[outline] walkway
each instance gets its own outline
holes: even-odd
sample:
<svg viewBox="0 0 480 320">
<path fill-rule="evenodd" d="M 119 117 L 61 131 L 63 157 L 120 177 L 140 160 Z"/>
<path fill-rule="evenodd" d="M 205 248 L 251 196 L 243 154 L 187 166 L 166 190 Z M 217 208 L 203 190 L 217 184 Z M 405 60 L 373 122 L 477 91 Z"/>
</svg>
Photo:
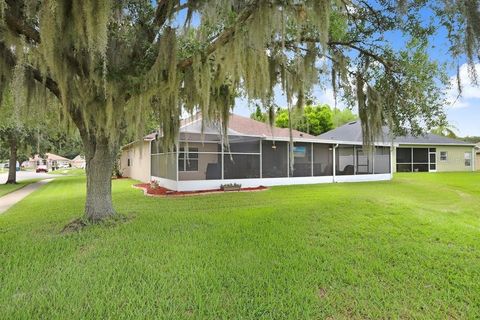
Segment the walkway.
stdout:
<svg viewBox="0 0 480 320">
<path fill-rule="evenodd" d="M 0 214 L 5 212 L 11 207 L 35 191 L 43 185 L 53 180 L 54 179 L 46 179 L 28 185 L 18 190 L 12 192 L 0 198 Z"/>
<path fill-rule="evenodd" d="M 53 178 L 58 177 L 58 175 L 47 173 L 38 173 L 31 171 L 18 171 L 17 174 L 16 181 L 18 182 L 26 180 L 37 179 L 42 179 Z M 4 184 L 7 180 L 8 176 L 8 172 L 3 172 L 5 173 L 0 173 L 0 184 Z"/>
</svg>

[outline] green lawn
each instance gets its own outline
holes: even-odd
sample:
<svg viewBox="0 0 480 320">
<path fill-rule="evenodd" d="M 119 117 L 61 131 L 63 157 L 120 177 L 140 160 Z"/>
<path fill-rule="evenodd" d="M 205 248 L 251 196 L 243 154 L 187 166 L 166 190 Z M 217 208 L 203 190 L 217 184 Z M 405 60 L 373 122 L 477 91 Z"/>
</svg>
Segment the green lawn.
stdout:
<svg viewBox="0 0 480 320">
<path fill-rule="evenodd" d="M 0 184 L 0 197 L 1 197 L 9 193 L 17 190 L 29 184 L 37 181 L 41 179 L 30 179 L 28 180 L 21 181 L 16 184 Z"/>
<path fill-rule="evenodd" d="M 81 215 L 84 196 L 84 177 L 67 177 L 51 182 L 0 217 L 0 318 L 129 319 L 226 319 L 423 318 L 480 318 L 480 173 L 448 174 L 403 174 L 389 182 L 279 187 L 261 192 L 220 194 L 168 199 L 144 197 L 141 191 L 133 189 L 130 180 L 114 180 L 114 199 L 117 209 L 133 219 L 115 226 L 95 226 L 73 234 L 63 235 L 58 233 L 68 221 Z"/>
<path fill-rule="evenodd" d="M 76 168 L 68 168 L 64 169 L 60 169 L 53 171 L 49 172 L 50 174 L 63 175 L 76 176 L 80 176 L 85 175 L 85 171 L 84 169 Z"/>
</svg>

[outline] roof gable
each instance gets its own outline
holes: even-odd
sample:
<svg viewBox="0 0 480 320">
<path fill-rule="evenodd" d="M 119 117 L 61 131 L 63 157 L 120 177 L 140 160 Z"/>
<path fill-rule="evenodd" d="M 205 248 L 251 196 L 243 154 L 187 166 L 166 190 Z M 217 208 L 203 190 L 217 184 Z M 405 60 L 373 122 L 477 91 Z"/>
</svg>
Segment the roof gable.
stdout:
<svg viewBox="0 0 480 320">
<path fill-rule="evenodd" d="M 389 129 L 385 126 L 384 126 L 380 135 L 375 142 L 392 142 L 400 144 L 420 144 L 443 145 L 471 145 L 463 141 L 429 133 L 419 136 L 415 136 L 411 135 L 394 137 L 391 134 Z M 318 138 L 331 140 L 342 141 L 362 142 L 363 138 L 361 124 L 360 120 L 355 120 L 318 136 Z"/>
</svg>

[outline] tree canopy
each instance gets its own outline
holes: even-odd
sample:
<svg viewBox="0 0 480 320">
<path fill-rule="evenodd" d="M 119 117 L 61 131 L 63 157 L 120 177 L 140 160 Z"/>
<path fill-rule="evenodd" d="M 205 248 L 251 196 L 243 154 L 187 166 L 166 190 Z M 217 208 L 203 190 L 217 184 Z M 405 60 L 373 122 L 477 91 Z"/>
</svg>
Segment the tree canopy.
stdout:
<svg viewBox="0 0 480 320">
<path fill-rule="evenodd" d="M 300 109 L 293 110 L 293 113 L 289 113 L 288 108 L 277 108 L 275 111 L 273 120 L 276 127 L 285 128 L 289 128 L 289 123 L 292 122 L 292 128 L 296 130 L 314 135 L 318 135 L 342 125 L 357 118 L 349 108 L 344 109 L 332 108 L 326 104 L 316 106 L 308 105 Z M 270 116 L 265 112 L 261 111 L 260 107 L 257 107 L 255 112 L 250 115 L 251 118 L 262 122 L 268 122 Z"/>
<path fill-rule="evenodd" d="M 455 1 L 376 1 L 284 0 L 159 0 L 155 3 L 149 0 L 0 0 L 0 93 L 10 83 L 19 103 L 27 107 L 49 105 L 48 101 L 54 98 L 61 102 L 63 121 L 74 124 L 78 128 L 85 148 L 87 165 L 87 192 L 86 215 L 91 221 L 114 215 L 109 177 L 119 143 L 126 134 L 141 131 L 149 111 L 153 109 L 167 145 L 172 145 L 177 137 L 181 112 L 202 111 L 204 121 L 220 121 L 226 123 L 236 97 L 243 96 L 252 101 L 258 101 L 267 109 L 271 108 L 277 87 L 283 92 L 289 105 L 301 107 L 314 86 L 330 83 L 337 95 L 348 103 L 357 105 L 366 140 L 371 142 L 383 123 L 388 123 L 395 132 L 409 131 L 416 133 L 445 123 L 443 87 L 447 80 L 442 68 L 428 57 L 426 49 L 437 23 L 447 28 L 453 56 L 465 55 L 471 64 L 478 57 L 480 26 L 477 0 Z M 385 35 L 395 31 L 407 39 L 408 45 L 403 48 L 394 47 Z M 430 10 L 439 18 L 426 22 L 421 10 Z"/>
</svg>

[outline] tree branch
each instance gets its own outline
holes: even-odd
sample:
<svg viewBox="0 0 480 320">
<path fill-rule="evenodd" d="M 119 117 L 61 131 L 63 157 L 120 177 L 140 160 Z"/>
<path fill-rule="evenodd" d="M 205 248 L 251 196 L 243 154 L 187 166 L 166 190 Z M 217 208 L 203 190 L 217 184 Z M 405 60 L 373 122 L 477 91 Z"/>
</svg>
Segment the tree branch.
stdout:
<svg viewBox="0 0 480 320">
<path fill-rule="evenodd" d="M 22 19 L 17 17 L 12 14 L 7 12 L 5 16 L 6 24 L 11 31 L 18 35 L 23 35 L 26 39 L 31 41 L 38 45 L 41 43 L 40 33 L 34 28 L 26 24 Z M 78 60 L 74 56 L 67 54 L 64 56 L 76 74 L 80 75 L 84 75 L 88 74 L 88 69 L 82 67 Z"/>
<path fill-rule="evenodd" d="M 329 41 L 328 44 L 330 46 L 337 46 L 335 45 L 345 46 L 355 50 L 366 56 L 367 56 L 382 64 L 385 68 L 387 70 L 393 72 L 397 72 L 393 67 L 392 63 L 389 61 L 387 61 L 380 56 L 362 48 L 358 46 L 351 42 L 347 42 Z"/>
<path fill-rule="evenodd" d="M 189 2 L 183 3 L 185 4 L 180 4 L 178 0 L 160 0 L 158 2 L 155 14 L 154 24 L 158 27 L 162 27 L 171 15 L 171 14 L 182 10 L 188 7 L 189 6 Z M 174 7 L 176 3 L 177 5 L 178 6 Z"/>
<path fill-rule="evenodd" d="M 45 86 L 47 89 L 59 99 L 61 100 L 61 93 L 59 89 L 58 84 L 51 78 L 47 76 L 44 77 L 39 70 L 30 65 L 24 65 L 26 72 L 30 74 L 31 78 Z M 16 59 L 14 55 L 10 49 L 6 47 L 6 45 L 2 42 L 0 42 L 0 56 L 4 61 L 6 65 L 13 69 L 16 64 Z"/>
<path fill-rule="evenodd" d="M 257 0 L 251 4 L 241 12 L 233 26 L 227 28 L 214 40 L 207 47 L 205 51 L 205 55 L 209 55 L 217 50 L 218 48 L 227 43 L 234 37 L 238 26 L 246 22 L 251 16 L 254 12 L 257 7 Z M 183 69 L 189 67 L 193 62 L 193 57 L 190 57 L 179 62 L 177 65 L 178 68 Z"/>
<path fill-rule="evenodd" d="M 6 25 L 8 26 L 10 30 L 17 34 L 22 35 L 23 35 L 29 40 L 34 42 L 38 44 L 40 43 L 40 36 L 39 32 L 32 27 L 28 25 L 21 19 L 7 12 L 5 16 Z"/>
</svg>

